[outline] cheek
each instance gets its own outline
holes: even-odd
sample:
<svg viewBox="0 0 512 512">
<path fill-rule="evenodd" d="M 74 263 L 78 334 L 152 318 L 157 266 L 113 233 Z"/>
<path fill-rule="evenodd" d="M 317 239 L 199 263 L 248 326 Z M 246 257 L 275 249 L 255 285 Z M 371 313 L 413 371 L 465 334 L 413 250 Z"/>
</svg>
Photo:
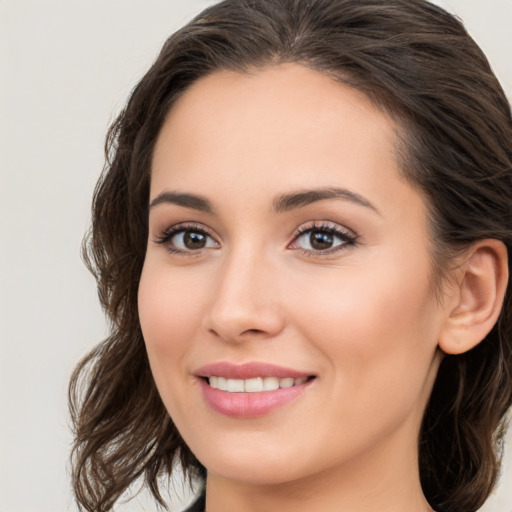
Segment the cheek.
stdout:
<svg viewBox="0 0 512 512">
<path fill-rule="evenodd" d="M 304 289 L 304 293 L 296 295 L 294 310 L 303 312 L 296 317 L 306 338 L 313 341 L 332 371 L 326 373 L 332 378 L 331 386 L 334 392 L 340 393 L 339 400 L 348 400 L 356 406 L 350 410 L 354 414 L 365 414 L 367 410 L 373 415 L 381 408 L 389 408 L 390 403 L 400 406 L 413 407 L 424 390 L 428 393 L 428 378 L 437 344 L 438 315 L 435 298 L 431 292 L 426 271 L 417 265 L 417 259 L 414 268 L 405 261 L 401 265 L 394 261 L 392 265 L 366 266 L 363 272 L 353 268 L 312 280 Z M 428 261 L 423 268 L 428 269 Z"/>
<path fill-rule="evenodd" d="M 367 265 L 356 267 L 336 268 L 322 274 L 316 273 L 289 294 L 291 299 L 295 299 L 290 309 L 302 313 L 296 317 L 302 319 L 302 324 L 317 332 L 316 338 L 331 338 L 339 333 L 344 335 L 340 342 L 362 348 L 374 349 L 383 345 L 379 339 L 393 337 L 398 344 L 409 330 L 409 336 L 424 330 L 429 319 L 434 321 L 435 313 L 435 298 L 430 290 L 427 271 L 421 267 L 410 268 L 394 261 L 394 265 L 385 265 L 381 263 L 379 267 Z"/>
<path fill-rule="evenodd" d="M 192 341 L 200 326 L 199 322 L 202 317 L 201 310 L 201 289 L 195 284 L 199 281 L 187 279 L 186 273 L 178 273 L 170 272 L 157 265 L 153 265 L 150 259 L 144 266 L 139 287 L 138 301 L 139 317 L 148 355 L 155 381 L 162 395 L 164 395 L 167 383 L 178 381 L 178 377 L 182 377 L 186 369 L 183 363 Z"/>
<path fill-rule="evenodd" d="M 202 281 L 201 276 L 191 275 L 189 271 L 174 272 L 158 261 L 152 262 L 153 258 L 149 257 L 144 266 L 139 287 L 138 300 L 139 315 L 143 331 L 150 345 L 159 345 L 163 343 L 166 346 L 181 339 L 180 333 L 195 331 L 201 308 L 202 292 L 206 291 L 206 286 L 201 286 Z"/>
</svg>

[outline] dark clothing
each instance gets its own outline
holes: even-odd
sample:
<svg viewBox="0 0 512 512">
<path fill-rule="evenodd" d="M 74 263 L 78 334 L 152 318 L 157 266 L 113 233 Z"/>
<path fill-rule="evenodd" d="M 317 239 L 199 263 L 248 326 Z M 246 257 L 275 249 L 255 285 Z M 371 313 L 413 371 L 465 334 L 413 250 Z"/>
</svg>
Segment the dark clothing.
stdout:
<svg viewBox="0 0 512 512">
<path fill-rule="evenodd" d="M 203 492 L 191 506 L 184 511 L 185 512 L 205 512 L 205 493 Z"/>
</svg>

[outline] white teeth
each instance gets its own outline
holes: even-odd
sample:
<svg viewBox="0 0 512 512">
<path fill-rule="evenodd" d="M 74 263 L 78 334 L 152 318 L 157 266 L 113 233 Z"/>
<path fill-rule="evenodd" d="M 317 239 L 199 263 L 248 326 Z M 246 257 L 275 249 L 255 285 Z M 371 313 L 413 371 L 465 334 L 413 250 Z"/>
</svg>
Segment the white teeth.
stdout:
<svg viewBox="0 0 512 512">
<path fill-rule="evenodd" d="M 227 391 L 227 379 L 223 377 L 218 377 L 218 389 L 225 391 Z"/>
<path fill-rule="evenodd" d="M 274 390 L 279 389 L 279 379 L 276 377 L 267 377 L 263 379 L 263 390 L 266 391 L 270 391 Z"/>
<path fill-rule="evenodd" d="M 232 392 L 244 392 L 244 380 L 240 379 L 227 379 L 227 391 Z"/>
<path fill-rule="evenodd" d="M 258 378 L 246 379 L 244 382 L 244 391 L 247 392 L 259 392 L 263 391 L 263 379 L 260 377 L 256 377 Z"/>
<path fill-rule="evenodd" d="M 294 386 L 294 379 L 292 378 L 284 378 L 280 380 L 280 387 L 283 388 L 289 388 Z"/>
<path fill-rule="evenodd" d="M 289 377 L 290 378 L 264 377 L 259 377 L 247 379 L 232 379 L 216 376 L 211 376 L 209 379 L 209 384 L 212 388 L 230 392 L 246 392 L 250 393 L 254 392 L 271 391 L 281 388 L 288 388 L 302 384 L 307 381 L 307 377 L 304 377 L 296 379 Z"/>
</svg>

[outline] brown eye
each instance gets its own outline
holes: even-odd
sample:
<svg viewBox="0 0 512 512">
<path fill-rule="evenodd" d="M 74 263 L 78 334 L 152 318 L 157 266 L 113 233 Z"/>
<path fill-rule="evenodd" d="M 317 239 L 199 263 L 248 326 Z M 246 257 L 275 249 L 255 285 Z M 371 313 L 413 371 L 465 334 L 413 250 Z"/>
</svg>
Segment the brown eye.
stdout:
<svg viewBox="0 0 512 512">
<path fill-rule="evenodd" d="M 205 231 L 199 228 L 182 226 L 177 225 L 172 227 L 156 240 L 157 243 L 166 246 L 170 252 L 177 253 L 191 253 L 205 249 L 218 248 L 219 245 L 212 236 Z"/>
<path fill-rule="evenodd" d="M 332 247 L 334 242 L 334 236 L 330 233 L 319 231 L 312 231 L 310 234 L 310 240 L 309 242 L 312 248 L 316 250 L 324 250 L 328 249 Z"/>
<path fill-rule="evenodd" d="M 183 243 L 185 247 L 192 250 L 197 249 L 201 249 L 206 247 L 208 236 L 202 233 L 191 231 L 185 231 L 183 238 Z"/>
<path fill-rule="evenodd" d="M 301 229 L 291 245 L 291 248 L 303 250 L 307 254 L 315 255 L 330 254 L 356 244 L 356 237 L 348 232 L 337 226 L 329 225 L 323 226 L 315 226 Z"/>
</svg>

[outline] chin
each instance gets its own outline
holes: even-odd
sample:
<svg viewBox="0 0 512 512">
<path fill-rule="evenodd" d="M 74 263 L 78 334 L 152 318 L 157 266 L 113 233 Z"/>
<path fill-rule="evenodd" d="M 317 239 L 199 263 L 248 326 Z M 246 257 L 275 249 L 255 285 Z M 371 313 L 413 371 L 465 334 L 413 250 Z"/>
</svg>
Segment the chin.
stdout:
<svg viewBox="0 0 512 512">
<path fill-rule="evenodd" d="M 301 474 L 295 470 L 290 472 L 290 464 L 286 464 L 281 467 L 272 461 L 265 462 L 261 460 L 257 462 L 254 461 L 246 463 L 234 463 L 222 461 L 218 461 L 207 468 L 208 475 L 214 474 L 219 476 L 226 480 L 235 481 L 239 483 L 254 486 L 267 486 L 280 485 L 299 480 L 306 475 Z"/>
<path fill-rule="evenodd" d="M 237 449 L 232 445 L 220 450 L 200 450 L 194 453 L 198 459 L 206 468 L 209 475 L 214 474 L 225 479 L 251 485 L 278 485 L 301 479 L 308 475 L 307 464 L 302 463 L 300 455 L 304 453 L 298 448 L 292 449 L 288 446 L 285 451 L 269 447 L 263 448 L 249 441 L 242 449 Z"/>
</svg>

